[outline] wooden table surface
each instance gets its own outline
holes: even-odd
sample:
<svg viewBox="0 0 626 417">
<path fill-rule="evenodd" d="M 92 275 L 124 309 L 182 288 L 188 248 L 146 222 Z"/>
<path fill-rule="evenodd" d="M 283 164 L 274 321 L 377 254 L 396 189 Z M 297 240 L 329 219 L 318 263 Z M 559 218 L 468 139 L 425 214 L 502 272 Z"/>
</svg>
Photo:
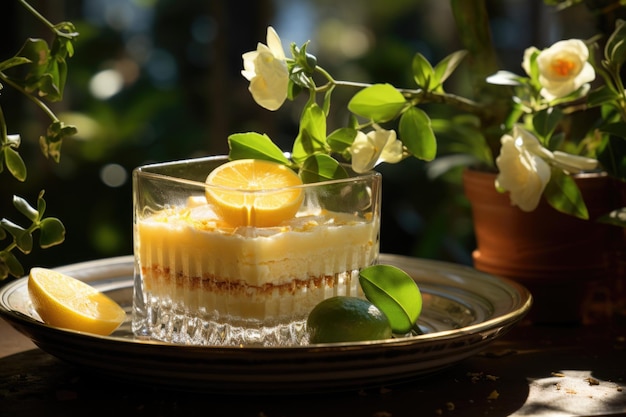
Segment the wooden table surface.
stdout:
<svg viewBox="0 0 626 417">
<path fill-rule="evenodd" d="M 247 416 L 253 417 L 322 416 L 381 417 L 415 416 L 495 416 L 626 415 L 626 326 L 622 323 L 582 326 L 538 326 L 522 323 L 489 346 L 487 350 L 439 373 L 397 385 L 336 393 L 281 396 L 252 396 L 170 391 L 148 386 L 134 385 L 101 376 L 65 363 L 45 353 L 4 321 L 0 319 L 0 416 L 64 416 L 107 415 L 118 416 Z"/>
</svg>

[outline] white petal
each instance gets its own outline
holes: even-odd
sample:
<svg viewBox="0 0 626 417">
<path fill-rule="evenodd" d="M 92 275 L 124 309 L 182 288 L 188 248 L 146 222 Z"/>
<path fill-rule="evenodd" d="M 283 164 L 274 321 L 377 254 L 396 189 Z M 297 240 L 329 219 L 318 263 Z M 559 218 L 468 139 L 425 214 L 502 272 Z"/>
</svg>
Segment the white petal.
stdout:
<svg viewBox="0 0 626 417">
<path fill-rule="evenodd" d="M 582 156 L 574 155 L 559 151 L 554 151 L 554 159 L 556 163 L 563 167 L 567 171 L 572 173 L 576 173 L 584 171 L 588 171 L 596 169 L 598 165 L 598 161 L 596 159 L 584 157 Z"/>
<path fill-rule="evenodd" d="M 378 157 L 376 149 L 370 139 L 365 133 L 358 131 L 355 139 L 349 150 L 351 157 L 351 162 L 352 168 L 355 172 L 360 173 L 367 172 L 373 168 Z"/>
<path fill-rule="evenodd" d="M 285 60 L 286 58 L 285 54 L 280 38 L 274 28 L 268 25 L 267 32 L 267 45 L 277 59 Z"/>
</svg>

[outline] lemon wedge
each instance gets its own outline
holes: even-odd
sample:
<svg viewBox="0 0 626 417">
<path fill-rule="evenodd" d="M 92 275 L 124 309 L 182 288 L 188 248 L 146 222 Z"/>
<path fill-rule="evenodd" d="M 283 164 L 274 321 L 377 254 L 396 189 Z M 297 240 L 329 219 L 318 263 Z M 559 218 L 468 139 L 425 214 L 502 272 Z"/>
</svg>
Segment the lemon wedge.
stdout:
<svg viewBox="0 0 626 417">
<path fill-rule="evenodd" d="M 209 174 L 206 180 L 207 186 L 206 193 L 207 201 L 214 205 L 216 213 L 227 223 L 233 226 L 244 226 L 267 227 L 277 226 L 283 221 L 294 217 L 302 203 L 303 198 L 302 181 L 296 173 L 286 166 L 275 162 L 253 159 L 242 159 L 230 161 L 218 167 Z"/>
<path fill-rule="evenodd" d="M 79 280 L 56 271 L 49 269 L 36 267 L 31 269 L 27 287 L 34 308 L 44 322 L 53 326 L 102 335 L 108 335 L 118 328 L 125 319 L 126 313 L 116 302 L 89 285 Z"/>
</svg>

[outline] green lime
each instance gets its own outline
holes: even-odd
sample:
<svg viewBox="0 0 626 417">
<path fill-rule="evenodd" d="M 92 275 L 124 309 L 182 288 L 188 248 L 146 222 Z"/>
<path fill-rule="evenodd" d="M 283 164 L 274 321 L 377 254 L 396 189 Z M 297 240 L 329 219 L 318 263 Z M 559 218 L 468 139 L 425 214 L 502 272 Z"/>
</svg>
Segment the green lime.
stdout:
<svg viewBox="0 0 626 417">
<path fill-rule="evenodd" d="M 392 337 L 392 332 L 387 316 L 366 299 L 344 296 L 336 296 L 327 299 L 317 304 L 308 316 L 307 327 L 311 343 L 321 343 L 344 342 L 374 340 L 386 339 Z"/>
</svg>

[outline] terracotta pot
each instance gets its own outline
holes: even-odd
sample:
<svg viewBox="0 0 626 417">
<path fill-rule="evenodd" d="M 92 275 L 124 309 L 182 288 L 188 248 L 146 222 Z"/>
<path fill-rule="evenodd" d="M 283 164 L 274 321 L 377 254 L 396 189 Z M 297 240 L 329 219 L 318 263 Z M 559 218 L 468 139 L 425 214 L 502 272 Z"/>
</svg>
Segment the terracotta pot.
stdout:
<svg viewBox="0 0 626 417">
<path fill-rule="evenodd" d="M 580 322 L 595 286 L 604 285 L 617 268 L 617 242 L 624 237 L 622 229 L 592 221 L 586 221 L 558 212 L 543 200 L 533 212 L 525 212 L 510 203 L 509 193 L 498 193 L 493 185 L 497 174 L 467 169 L 463 178 L 465 193 L 471 203 L 477 247 L 473 254 L 474 265 L 476 269 L 515 280 L 528 288 L 534 296 L 534 305 L 529 315 L 531 321 L 547 323 Z M 590 219 L 594 219 L 617 207 L 618 201 L 613 180 L 602 173 L 575 177 L 590 213 Z"/>
</svg>

